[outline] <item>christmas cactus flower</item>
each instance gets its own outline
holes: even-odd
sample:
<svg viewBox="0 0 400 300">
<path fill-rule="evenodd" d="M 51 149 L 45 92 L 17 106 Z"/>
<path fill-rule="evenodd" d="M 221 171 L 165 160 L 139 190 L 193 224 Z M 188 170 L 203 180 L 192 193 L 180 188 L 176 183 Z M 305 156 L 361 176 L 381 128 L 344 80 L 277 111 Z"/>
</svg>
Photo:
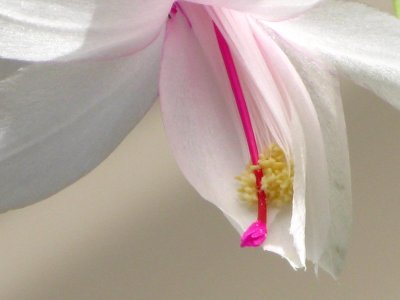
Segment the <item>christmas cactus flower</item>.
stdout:
<svg viewBox="0 0 400 300">
<path fill-rule="evenodd" d="M 49 196 L 81 177 L 106 158 L 143 116 L 159 94 L 166 132 L 178 164 L 188 180 L 204 198 L 217 206 L 242 236 L 241 247 L 261 247 L 285 257 L 295 269 L 305 267 L 307 259 L 336 277 L 342 268 L 348 242 L 351 223 L 351 187 L 345 124 L 337 74 L 344 74 L 358 84 L 371 90 L 395 107 L 400 108 L 400 20 L 358 3 L 332 0 L 202 0 L 184 1 L 158 0 L 0 0 L 0 69 L 15 69 L 0 81 L 0 210 L 4 211 L 28 205 Z"/>
</svg>

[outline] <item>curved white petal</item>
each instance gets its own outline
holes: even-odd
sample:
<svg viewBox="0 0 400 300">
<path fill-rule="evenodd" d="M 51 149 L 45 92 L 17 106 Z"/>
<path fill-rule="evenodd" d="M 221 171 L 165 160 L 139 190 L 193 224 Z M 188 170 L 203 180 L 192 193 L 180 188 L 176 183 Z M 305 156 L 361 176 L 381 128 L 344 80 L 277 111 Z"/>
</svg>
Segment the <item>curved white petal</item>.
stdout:
<svg viewBox="0 0 400 300">
<path fill-rule="evenodd" d="M 191 0 L 189 1 L 208 5 L 212 5 L 239 10 L 262 16 L 262 17 L 267 19 L 271 21 L 276 21 L 291 18 L 298 15 L 320 3 L 323 0 Z"/>
<path fill-rule="evenodd" d="M 296 63 L 306 85 L 319 117 L 323 133 L 328 165 L 330 189 L 329 190 L 330 225 L 328 238 L 328 242 L 319 261 L 317 263 L 316 267 L 320 266 L 334 277 L 338 276 L 342 270 L 349 242 L 351 231 L 352 215 L 350 166 L 345 121 L 340 92 L 339 82 L 334 67 L 325 62 L 318 57 L 310 53 L 306 55 L 297 52 L 296 49 L 287 48 Z"/>
<path fill-rule="evenodd" d="M 328 61 L 333 63 L 338 69 L 360 85 L 371 90 L 400 110 L 400 20 L 381 12 L 375 10 L 364 5 L 352 2 L 329 0 L 299 18 L 279 23 L 263 22 L 265 26 L 271 28 L 291 43 L 321 54 Z"/>
<path fill-rule="evenodd" d="M 42 199 L 56 192 L 88 172 L 109 155 L 112 151 L 141 118 L 151 105 L 157 94 L 157 81 L 161 48 L 163 36 L 161 36 L 147 48 L 133 56 L 100 62 L 75 62 L 52 64 L 34 64 L 21 69 L 15 75 L 0 82 L 0 211 L 21 207 Z"/>
<path fill-rule="evenodd" d="M 219 52 L 212 23 L 205 9 L 192 5 L 184 5 L 185 13 L 189 17 L 192 27 L 187 22 L 179 13 L 169 23 L 163 58 L 160 85 L 160 95 L 164 120 L 167 134 L 177 160 L 183 172 L 189 181 L 203 197 L 213 203 L 222 210 L 237 230 L 241 233 L 256 219 L 256 213 L 238 200 L 237 187 L 234 177 L 242 172 L 249 159 L 247 147 L 243 143 L 243 132 L 223 62 Z M 289 232 L 291 212 L 271 208 L 268 215 L 269 223 L 269 236 L 264 247 L 285 257 L 295 267 L 303 266 L 294 245 L 293 238 Z M 273 87 L 272 82 L 267 79 L 267 86 Z"/>
<path fill-rule="evenodd" d="M 323 253 L 327 242 L 331 216 L 329 198 L 328 164 L 322 128 L 324 124 L 317 115 L 317 111 L 308 91 L 299 75 L 289 60 L 276 44 L 256 23 L 252 23 L 257 40 L 270 69 L 282 93 L 293 107 L 293 121 L 292 131 L 295 172 L 293 214 L 291 226 L 291 232 L 295 239 L 297 247 L 304 247 L 304 225 L 306 225 L 305 232 L 306 251 L 308 259 L 318 261 Z M 304 200 L 306 204 L 306 219 L 303 211 Z"/>
<path fill-rule="evenodd" d="M 57 59 L 69 60 L 90 57 L 115 57 L 130 54 L 143 48 L 154 40 L 158 35 L 168 15 L 172 0 L 80 0 L 33 0 L 7 1 L 1 0 L 0 5 L 0 57 L 7 58 L 34 61 L 41 61 Z"/>
<path fill-rule="evenodd" d="M 329 202 L 329 217 L 328 221 L 313 205 L 307 205 L 307 222 L 311 213 L 318 220 L 316 224 L 329 221 L 329 228 L 327 242 L 318 245 L 321 255 L 317 257 L 307 252 L 307 258 L 313 262 L 316 268 L 320 266 L 334 277 L 338 276 L 342 269 L 347 251 L 350 235 L 352 215 L 351 194 L 351 184 L 350 167 L 345 123 L 338 79 L 335 68 L 315 54 L 303 49 L 293 46 L 278 38 L 281 45 L 289 56 L 299 72 L 307 89 L 317 113 L 323 135 L 323 140 L 325 147 L 329 180 L 329 194 L 325 200 Z M 310 235 L 309 223 L 306 223 L 306 235 Z M 317 166 L 312 172 L 320 172 Z M 320 202 L 325 199 L 316 199 Z"/>
</svg>

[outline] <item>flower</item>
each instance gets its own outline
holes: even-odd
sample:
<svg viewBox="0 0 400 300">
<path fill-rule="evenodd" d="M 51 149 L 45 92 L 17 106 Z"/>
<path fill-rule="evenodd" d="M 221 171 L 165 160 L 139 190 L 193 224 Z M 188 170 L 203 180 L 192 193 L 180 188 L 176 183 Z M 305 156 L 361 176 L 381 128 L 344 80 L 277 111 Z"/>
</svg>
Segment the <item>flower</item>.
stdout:
<svg viewBox="0 0 400 300">
<path fill-rule="evenodd" d="M 87 173 L 110 153 L 148 110 L 159 92 L 166 131 L 178 163 L 186 177 L 202 196 L 219 207 L 242 236 L 242 245 L 261 246 L 285 257 L 294 268 L 304 267 L 307 259 L 335 276 L 340 272 L 348 243 L 351 218 L 350 175 L 345 126 L 337 76 L 337 71 L 346 75 L 359 84 L 370 89 L 399 109 L 400 75 L 400 22 L 394 18 L 357 3 L 331 0 L 198 0 L 194 1 L 148 0 L 85 0 L 77 1 L 49 0 L 22 0 L 15 2 L 0 0 L 0 46 L 1 68 L 19 69 L 0 81 L 0 207 L 2 211 L 24 206 L 49 196 Z M 255 209 L 238 200 L 239 194 L 258 203 L 258 220 Z M 239 179 L 241 185 L 233 178 L 244 170 L 250 156 L 252 165 Z M 279 161 L 272 155 L 259 153 L 276 148 Z M 275 197 L 281 205 L 272 206 Z"/>
</svg>

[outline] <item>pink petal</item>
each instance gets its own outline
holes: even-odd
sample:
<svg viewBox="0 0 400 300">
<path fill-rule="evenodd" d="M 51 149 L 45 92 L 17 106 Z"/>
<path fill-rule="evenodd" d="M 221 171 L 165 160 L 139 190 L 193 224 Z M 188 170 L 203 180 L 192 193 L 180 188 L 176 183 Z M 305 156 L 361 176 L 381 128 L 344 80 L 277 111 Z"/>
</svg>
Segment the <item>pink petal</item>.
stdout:
<svg viewBox="0 0 400 300">
<path fill-rule="evenodd" d="M 205 9 L 194 5 L 183 5 L 192 25 L 191 29 L 185 19 L 179 14 L 169 23 L 161 74 L 160 88 L 162 108 L 167 134 L 177 160 L 184 174 L 201 195 L 221 209 L 239 232 L 243 233 L 256 217 L 256 212 L 238 202 L 234 177 L 241 172 L 249 159 L 246 147 L 243 143 L 243 133 L 218 47 L 210 18 Z M 256 67 L 256 73 L 240 65 L 242 72 L 250 72 L 251 76 L 243 75 L 248 96 L 252 99 L 258 97 L 261 105 L 260 110 L 253 102 L 253 108 L 271 117 L 267 130 L 283 143 L 287 144 L 274 117 L 285 117 L 285 112 L 282 108 L 283 103 L 277 104 L 271 100 L 267 105 L 258 88 L 263 85 L 262 91 L 272 93 L 271 99 L 280 99 L 280 95 L 267 69 L 263 68 L 258 74 L 260 61 L 265 65 L 263 58 L 259 54 L 254 57 L 251 52 L 247 53 L 256 61 L 251 63 L 249 68 Z M 268 216 L 269 236 L 264 247 L 286 257 L 294 267 L 302 266 L 293 244 L 293 237 L 289 234 L 291 211 L 270 209 Z M 252 94 L 252 79 L 257 75 L 255 95 Z M 259 121 L 260 128 L 264 128 L 265 120 Z"/>
<path fill-rule="evenodd" d="M 214 63 L 220 66 L 217 77 L 193 32 L 183 15 L 179 13 L 168 23 L 160 80 L 160 98 L 165 128 L 171 146 L 177 161 L 182 171 L 188 180 L 204 198 L 212 202 L 226 214 L 230 215 L 241 231 L 253 220 L 254 212 L 248 210 L 238 202 L 234 177 L 241 172 L 247 161 L 246 153 L 242 148 L 242 138 L 240 125 L 238 117 L 235 113 L 234 100 L 232 94 L 225 94 L 229 90 L 226 75 L 223 71 L 223 62 L 214 54 Z M 210 41 L 210 47 L 217 51 L 217 45 L 212 35 Z M 208 21 L 202 30 L 212 31 L 211 22 Z M 225 82 L 226 91 L 216 83 Z"/>
<path fill-rule="evenodd" d="M 276 142 L 290 154 L 295 152 L 296 140 L 292 138 L 300 135 L 293 135 L 293 130 L 298 131 L 297 120 L 292 114 L 292 107 L 286 92 L 279 89 L 277 80 L 271 72 L 268 63 L 258 49 L 259 45 L 254 38 L 254 32 L 250 25 L 248 17 L 238 12 L 224 9 L 212 9 L 216 19 L 225 30 L 228 38 L 230 38 L 232 47 L 237 52 L 238 60 L 244 71 L 243 79 L 251 88 L 249 92 L 253 95 L 252 99 L 255 103 L 263 121 L 271 133 L 272 139 L 266 143 Z M 274 221 L 269 224 L 269 235 L 266 241 L 265 249 L 278 253 L 288 259 L 294 267 L 304 266 L 305 262 L 304 237 L 304 220 L 301 224 L 301 219 L 304 218 L 304 194 L 299 190 L 293 206 L 297 209 L 292 217 L 292 208 L 269 209 L 269 214 L 275 214 Z M 298 177 L 297 185 L 304 193 L 304 182 Z M 294 234 L 292 220 L 299 220 L 295 236 Z"/>
</svg>

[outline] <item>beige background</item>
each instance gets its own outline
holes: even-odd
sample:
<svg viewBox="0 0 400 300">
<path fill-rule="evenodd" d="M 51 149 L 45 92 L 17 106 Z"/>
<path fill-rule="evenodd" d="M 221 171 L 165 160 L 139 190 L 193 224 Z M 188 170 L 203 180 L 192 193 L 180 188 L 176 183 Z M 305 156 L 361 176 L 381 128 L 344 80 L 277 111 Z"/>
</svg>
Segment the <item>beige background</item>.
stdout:
<svg viewBox="0 0 400 300">
<path fill-rule="evenodd" d="M 336 282 L 325 274 L 316 278 L 311 270 L 294 272 L 285 261 L 275 255 L 255 250 L 241 250 L 238 246 L 238 236 L 218 210 L 200 198 L 181 175 L 171 155 L 163 132 L 158 103 L 109 158 L 90 174 L 56 195 L 35 205 L 0 215 L 0 300 L 95 299 L 343 299 L 400 299 L 400 186 L 399 182 L 400 162 L 400 114 L 369 93 L 344 81 L 343 92 L 351 155 L 354 202 L 354 228 L 347 266 L 340 280 Z M 390 10 L 390 1 L 367 1 L 383 9 Z"/>
</svg>

